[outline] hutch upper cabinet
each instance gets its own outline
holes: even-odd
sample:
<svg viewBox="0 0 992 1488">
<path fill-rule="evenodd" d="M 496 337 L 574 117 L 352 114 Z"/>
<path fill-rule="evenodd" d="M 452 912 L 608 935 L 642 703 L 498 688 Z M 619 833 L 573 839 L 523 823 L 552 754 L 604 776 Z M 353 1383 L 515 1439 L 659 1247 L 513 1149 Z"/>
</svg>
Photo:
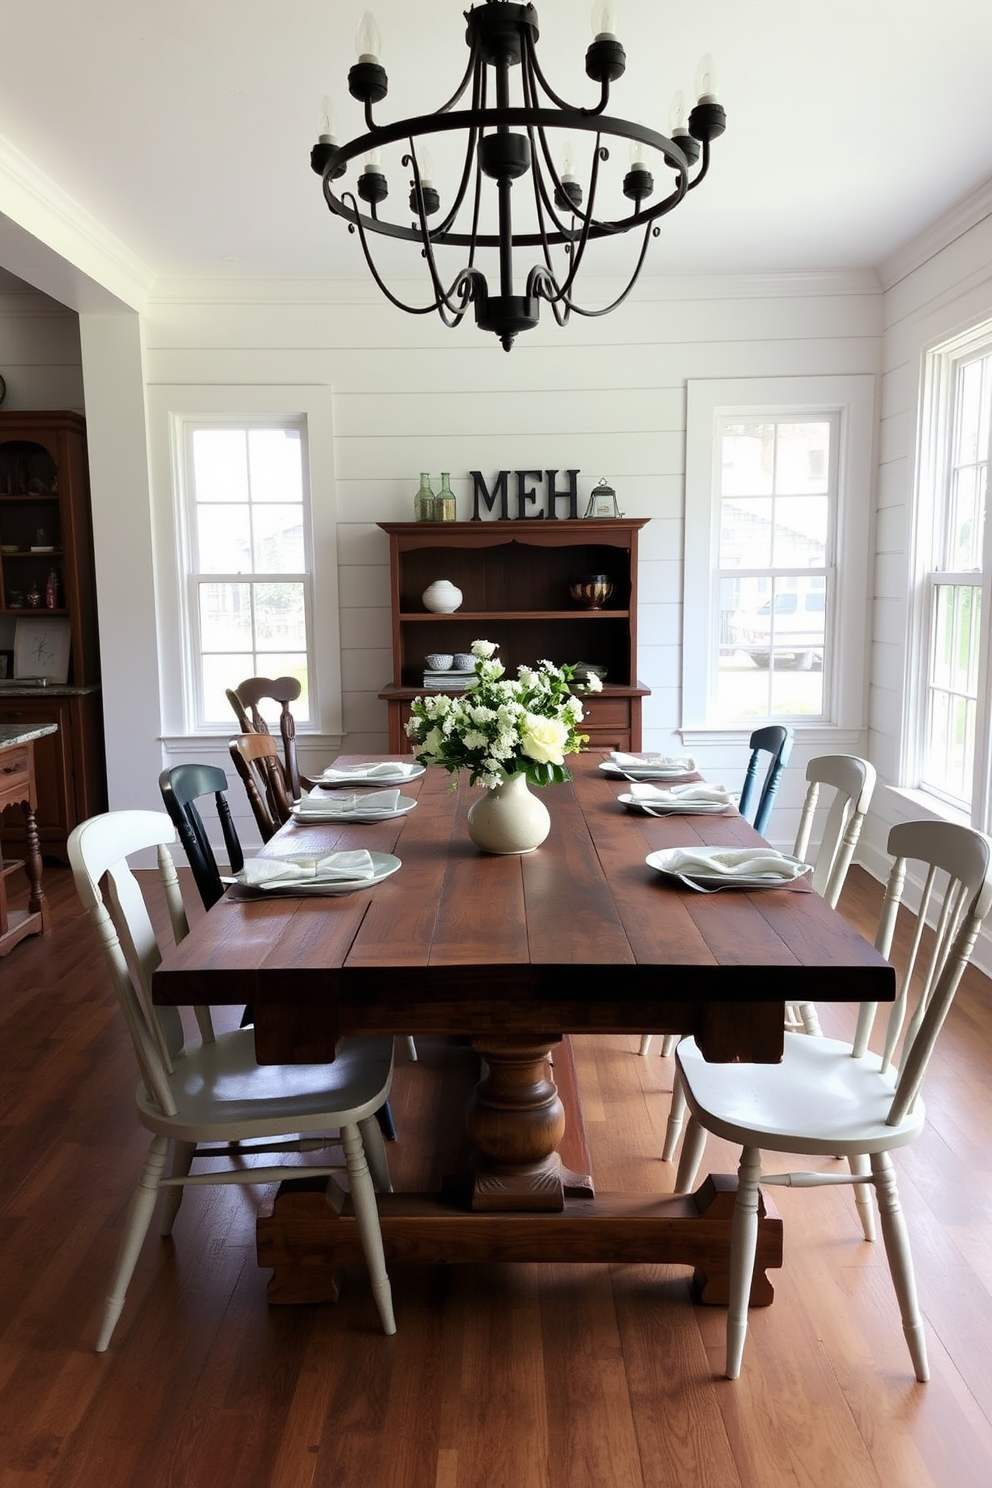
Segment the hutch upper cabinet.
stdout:
<svg viewBox="0 0 992 1488">
<path fill-rule="evenodd" d="M 390 543 L 393 679 L 380 695 L 387 702 L 390 752 L 410 750 L 404 730 L 412 699 L 424 692 L 425 659 L 429 654 L 467 652 L 477 638 L 499 643 L 498 655 L 511 677 L 518 666 L 546 659 L 557 665 L 587 663 L 607 669 L 602 692 L 587 697 L 585 728 L 593 748 L 639 749 L 641 741 L 641 699 L 648 692 L 636 680 L 637 539 L 648 518 L 536 520 L 437 523 L 381 523 Z M 605 574 L 613 584 L 612 593 L 601 610 L 581 607 L 570 595 L 570 582 L 589 574 Z M 463 592 L 460 606 L 450 614 L 433 613 L 423 604 L 422 593 L 437 579 L 446 579 Z"/>
<path fill-rule="evenodd" d="M 42 852 L 64 857 L 67 834 L 79 821 L 106 808 L 105 768 L 99 674 L 99 651 L 85 425 L 83 418 L 74 412 L 11 412 L 0 412 L 0 647 L 8 675 L 0 678 L 0 723 L 27 725 L 55 723 L 58 731 L 36 741 L 37 823 Z M 64 683 L 53 676 L 44 683 L 30 678 L 14 679 L 11 661 L 19 620 L 69 632 L 68 676 Z M 19 840 L 24 829 L 18 811 L 6 811 L 0 824 L 4 839 Z"/>
</svg>

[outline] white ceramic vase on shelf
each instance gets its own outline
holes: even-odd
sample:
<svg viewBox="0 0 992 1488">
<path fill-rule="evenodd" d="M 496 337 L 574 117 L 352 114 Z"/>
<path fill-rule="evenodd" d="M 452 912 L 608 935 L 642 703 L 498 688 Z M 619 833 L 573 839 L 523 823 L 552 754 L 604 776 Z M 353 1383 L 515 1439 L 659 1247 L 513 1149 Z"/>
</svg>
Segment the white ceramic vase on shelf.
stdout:
<svg viewBox="0 0 992 1488">
<path fill-rule="evenodd" d="M 472 804 L 467 815 L 468 832 L 473 843 L 485 852 L 501 855 L 522 854 L 534 851 L 549 835 L 551 823 L 550 813 L 544 803 L 530 791 L 525 774 L 517 773 L 505 778 L 500 785 L 490 788 Z"/>
<path fill-rule="evenodd" d="M 461 590 L 455 585 L 446 579 L 439 579 L 430 584 L 422 595 L 422 601 L 426 609 L 435 613 L 451 613 L 457 610 L 462 603 L 463 595 Z"/>
</svg>

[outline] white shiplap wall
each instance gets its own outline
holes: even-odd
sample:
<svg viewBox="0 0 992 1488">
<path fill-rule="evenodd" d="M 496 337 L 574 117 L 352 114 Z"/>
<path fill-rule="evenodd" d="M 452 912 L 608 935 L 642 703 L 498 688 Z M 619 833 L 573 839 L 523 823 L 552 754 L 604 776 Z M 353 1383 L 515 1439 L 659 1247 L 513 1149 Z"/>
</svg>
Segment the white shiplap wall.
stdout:
<svg viewBox="0 0 992 1488">
<path fill-rule="evenodd" d="M 645 748 L 679 748 L 685 392 L 686 379 L 878 372 L 881 292 L 873 274 L 646 281 L 623 309 L 599 321 L 574 319 L 564 331 L 549 325 L 522 337 L 509 355 L 470 325 L 448 332 L 431 319 L 407 317 L 387 305 L 366 285 L 304 284 L 229 286 L 160 285 L 144 325 L 147 384 L 323 384 L 333 388 L 336 499 L 338 508 L 345 749 L 363 752 L 385 748 L 385 710 L 375 694 L 390 675 L 387 543 L 376 522 L 410 517 L 419 470 L 449 470 L 463 515 L 470 516 L 470 470 L 580 469 L 580 498 L 604 475 L 616 487 L 623 510 L 652 519 L 641 535 L 639 676 L 652 692 L 645 704 Z M 781 795 L 781 838 L 791 842 L 802 786 L 793 785 Z M 743 766 L 737 750 L 714 763 L 733 785 Z M 797 776 L 810 752 L 796 748 Z"/>
<path fill-rule="evenodd" d="M 986 188 L 964 205 L 959 216 L 907 247 L 883 268 L 884 319 L 871 664 L 869 753 L 879 772 L 880 783 L 862 845 L 863 861 L 881 878 L 886 869 L 885 843 L 890 826 L 899 821 L 935 815 L 921 795 L 904 788 L 913 783 L 906 761 L 906 697 L 920 662 L 913 649 L 910 600 L 915 485 L 919 435 L 921 380 L 925 350 L 985 319 L 992 319 L 992 190 Z M 992 969 L 992 944 L 986 935 L 975 957 L 986 971 Z"/>
</svg>

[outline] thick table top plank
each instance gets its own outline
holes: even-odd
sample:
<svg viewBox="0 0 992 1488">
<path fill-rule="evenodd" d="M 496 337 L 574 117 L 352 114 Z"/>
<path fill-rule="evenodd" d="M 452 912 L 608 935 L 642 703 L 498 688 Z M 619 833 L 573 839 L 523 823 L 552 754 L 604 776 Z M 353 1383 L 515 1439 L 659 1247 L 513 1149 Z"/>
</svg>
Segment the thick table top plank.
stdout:
<svg viewBox="0 0 992 1488">
<path fill-rule="evenodd" d="M 404 866 L 375 888 L 337 897 L 236 899 L 229 895 L 196 924 L 184 943 L 168 954 L 153 976 L 154 997 L 162 1003 L 236 1002 L 321 1008 L 327 1025 L 350 1031 L 454 1032 L 688 1029 L 700 1025 L 705 1004 L 752 1005 L 759 1020 L 770 1003 L 802 997 L 823 1001 L 892 1000 L 893 969 L 803 881 L 781 889 L 699 894 L 666 881 L 643 861 L 650 850 L 691 844 L 748 845 L 761 840 L 738 815 L 655 818 L 627 813 L 616 799 L 626 784 L 599 771 L 600 753 L 572 760 L 574 782 L 545 789 L 553 826 L 545 844 L 531 855 L 501 857 L 480 853 L 468 839 L 464 816 L 475 795 L 463 777 L 453 793 L 448 775 L 436 769 L 402 786 L 419 804 L 404 817 L 378 824 L 287 825 L 263 850 L 267 855 L 362 846 L 399 855 Z"/>
</svg>

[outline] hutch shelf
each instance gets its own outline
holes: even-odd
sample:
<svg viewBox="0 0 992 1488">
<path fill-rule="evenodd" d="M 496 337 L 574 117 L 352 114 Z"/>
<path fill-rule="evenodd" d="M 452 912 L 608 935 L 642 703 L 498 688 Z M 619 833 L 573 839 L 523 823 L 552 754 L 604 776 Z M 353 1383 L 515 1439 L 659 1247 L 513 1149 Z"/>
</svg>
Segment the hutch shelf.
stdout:
<svg viewBox="0 0 992 1488">
<path fill-rule="evenodd" d="M 585 728 L 593 748 L 639 749 L 641 744 L 641 699 L 649 692 L 636 680 L 637 538 L 649 518 L 379 524 L 389 537 L 392 629 L 393 679 L 378 696 L 387 702 L 390 752 L 409 752 L 404 728 L 413 698 L 423 693 L 426 655 L 466 652 L 477 638 L 499 643 L 499 656 L 511 676 L 519 665 L 547 659 L 558 665 L 584 663 L 606 668 L 603 692 L 587 696 Z M 613 583 L 612 593 L 602 609 L 583 608 L 570 597 L 569 584 L 581 575 L 606 574 Z M 420 596 L 436 579 L 447 579 L 463 592 L 461 606 L 450 614 L 431 613 Z"/>
<path fill-rule="evenodd" d="M 67 835 L 79 821 L 107 808 L 95 583 L 85 423 L 76 412 L 0 412 L 0 652 L 6 661 L 0 681 L 0 724 L 22 728 L 57 726 L 36 742 L 37 830 L 42 853 L 64 858 Z M 13 665 L 18 620 L 50 620 L 69 631 L 68 677 L 14 678 Z M 19 810 L 6 810 L 0 827 L 5 842 L 23 842 L 25 828 Z"/>
</svg>

